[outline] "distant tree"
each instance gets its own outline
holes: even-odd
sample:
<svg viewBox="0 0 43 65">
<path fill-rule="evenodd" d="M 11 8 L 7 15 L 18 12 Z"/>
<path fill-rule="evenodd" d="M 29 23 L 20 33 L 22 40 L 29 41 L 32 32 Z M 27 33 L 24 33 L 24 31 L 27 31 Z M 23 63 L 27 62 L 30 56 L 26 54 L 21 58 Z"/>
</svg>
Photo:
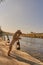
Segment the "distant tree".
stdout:
<svg viewBox="0 0 43 65">
<path fill-rule="evenodd" d="M 32 31 L 31 33 L 33 33 Z"/>
</svg>

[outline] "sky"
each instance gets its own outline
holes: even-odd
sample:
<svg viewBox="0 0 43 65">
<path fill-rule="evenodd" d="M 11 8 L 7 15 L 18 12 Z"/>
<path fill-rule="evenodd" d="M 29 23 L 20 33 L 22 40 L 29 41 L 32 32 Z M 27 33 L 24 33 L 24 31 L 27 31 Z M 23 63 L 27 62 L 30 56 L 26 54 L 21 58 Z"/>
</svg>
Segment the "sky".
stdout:
<svg viewBox="0 0 43 65">
<path fill-rule="evenodd" d="M 4 1 L 0 3 L 0 25 L 2 28 L 2 30 L 9 32 L 14 32 L 19 29 L 23 32 L 25 33 L 34 32 L 43 32 L 43 0 L 4 0 Z"/>
</svg>

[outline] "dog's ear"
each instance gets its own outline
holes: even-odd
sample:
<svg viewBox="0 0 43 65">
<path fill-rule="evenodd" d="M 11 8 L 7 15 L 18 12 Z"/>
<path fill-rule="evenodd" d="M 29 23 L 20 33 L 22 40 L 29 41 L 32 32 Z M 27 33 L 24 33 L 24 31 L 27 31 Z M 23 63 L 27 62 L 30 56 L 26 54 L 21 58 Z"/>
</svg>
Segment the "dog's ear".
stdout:
<svg viewBox="0 0 43 65">
<path fill-rule="evenodd" d="M 22 34 L 21 30 L 17 30 L 18 33 L 21 34 Z"/>
</svg>

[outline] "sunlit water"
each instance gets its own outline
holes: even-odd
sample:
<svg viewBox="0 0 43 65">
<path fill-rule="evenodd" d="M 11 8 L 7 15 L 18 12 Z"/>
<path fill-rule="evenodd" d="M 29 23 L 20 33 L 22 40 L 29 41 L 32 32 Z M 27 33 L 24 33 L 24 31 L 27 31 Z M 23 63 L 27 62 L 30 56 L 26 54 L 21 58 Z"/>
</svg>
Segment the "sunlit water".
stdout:
<svg viewBox="0 0 43 65">
<path fill-rule="evenodd" d="M 43 39 L 35 38 L 22 37 L 21 36 L 20 44 L 21 50 L 26 52 L 39 59 L 42 61 L 43 61 Z M 11 40 L 12 40 L 11 36 L 10 39 Z"/>
</svg>

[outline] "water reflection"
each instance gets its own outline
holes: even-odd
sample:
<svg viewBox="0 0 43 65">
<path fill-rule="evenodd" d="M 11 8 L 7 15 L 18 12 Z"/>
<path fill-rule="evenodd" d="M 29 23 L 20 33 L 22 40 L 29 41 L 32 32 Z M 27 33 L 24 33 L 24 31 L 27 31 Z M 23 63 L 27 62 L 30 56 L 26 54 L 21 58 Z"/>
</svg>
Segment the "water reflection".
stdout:
<svg viewBox="0 0 43 65">
<path fill-rule="evenodd" d="M 33 38 L 28 38 L 22 37 L 21 41 L 20 39 L 21 46 L 21 50 L 22 50 L 30 54 L 40 60 L 43 61 L 43 39 Z"/>
</svg>

